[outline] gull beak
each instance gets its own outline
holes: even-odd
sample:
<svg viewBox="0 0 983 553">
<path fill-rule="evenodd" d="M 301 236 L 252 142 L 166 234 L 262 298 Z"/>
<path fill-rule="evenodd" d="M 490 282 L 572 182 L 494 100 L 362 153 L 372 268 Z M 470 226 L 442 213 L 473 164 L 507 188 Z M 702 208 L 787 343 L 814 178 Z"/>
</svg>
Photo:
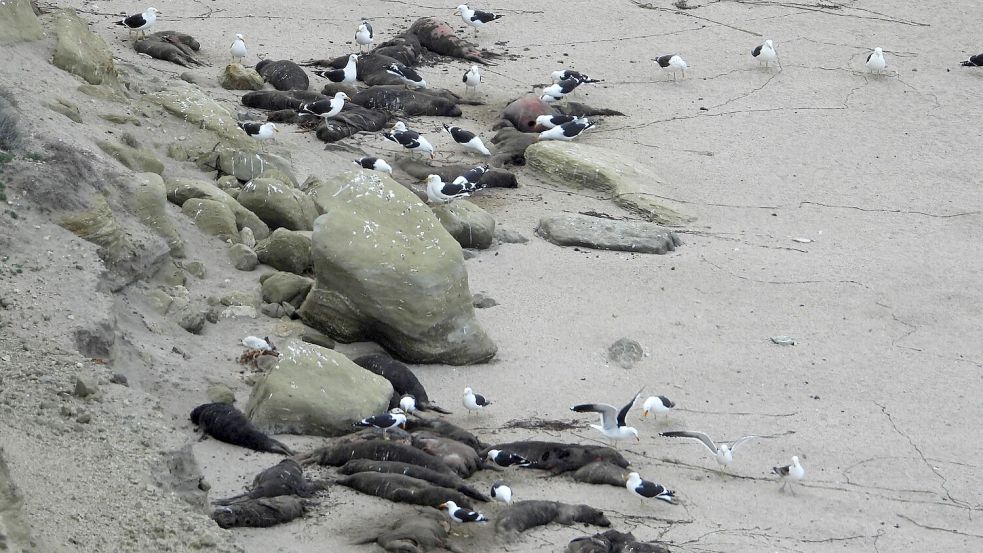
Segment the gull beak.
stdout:
<svg viewBox="0 0 983 553">
<path fill-rule="evenodd" d="M 640 438 L 637 436 L 635 436 L 635 438 L 636 442 L 640 442 Z"/>
<path fill-rule="evenodd" d="M 643 417 L 647 417 L 649 413 L 649 411 L 648 410 L 644 410 L 643 413 Z"/>
</svg>

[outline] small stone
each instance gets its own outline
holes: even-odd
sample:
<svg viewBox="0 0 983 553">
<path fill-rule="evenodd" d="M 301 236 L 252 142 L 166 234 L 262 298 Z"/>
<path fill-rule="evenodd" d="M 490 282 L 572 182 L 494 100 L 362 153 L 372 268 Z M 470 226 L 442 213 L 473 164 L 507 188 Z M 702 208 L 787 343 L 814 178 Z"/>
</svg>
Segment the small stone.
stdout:
<svg viewBox="0 0 983 553">
<path fill-rule="evenodd" d="M 330 349 L 334 349 L 335 345 L 335 341 L 329 337 L 319 332 L 309 329 L 304 332 L 302 336 L 302 341 L 309 343 Z"/>
<path fill-rule="evenodd" d="M 229 257 L 234 267 L 239 270 L 244 271 L 252 271 L 258 264 L 258 258 L 256 253 L 248 246 L 244 244 L 236 244 L 229 248 Z"/>
<path fill-rule="evenodd" d="M 254 319 L 258 318 L 258 313 L 255 307 L 238 305 L 227 307 L 220 312 L 219 316 L 226 319 L 243 318 L 247 318 Z"/>
<path fill-rule="evenodd" d="M 96 394 L 98 391 L 98 386 L 97 382 L 94 378 L 83 376 L 76 376 L 75 382 L 74 393 L 77 397 L 84 398 Z"/>
<path fill-rule="evenodd" d="M 84 412 L 79 414 L 76 420 L 80 423 L 85 424 L 89 424 L 92 420 L 92 416 L 89 412 Z"/>
<path fill-rule="evenodd" d="M 469 249 L 462 249 L 463 259 L 465 260 L 469 260 L 473 258 L 477 257 L 478 253 L 477 251 Z"/>
<path fill-rule="evenodd" d="M 206 319 L 204 312 L 197 311 L 199 312 L 190 312 L 181 317 L 178 323 L 181 327 L 190 333 L 195 334 L 200 334 L 204 326 Z"/>
<path fill-rule="evenodd" d="M 644 355 L 643 349 L 639 343 L 633 340 L 626 338 L 621 338 L 609 347 L 608 352 L 608 359 L 617 363 L 624 369 L 631 369 Z"/>
<path fill-rule="evenodd" d="M 71 407 L 67 405 L 63 405 L 60 409 L 60 415 L 67 418 L 75 416 L 75 410 Z"/>
<path fill-rule="evenodd" d="M 256 240 L 253 232 L 251 228 L 247 227 L 243 227 L 240 231 L 240 237 L 242 244 L 250 248 L 254 248 L 256 244 Z"/>
<path fill-rule="evenodd" d="M 480 292 L 473 295 L 472 299 L 472 303 L 475 308 L 483 309 L 493 307 L 499 305 L 497 301 L 490 297 Z"/>
<path fill-rule="evenodd" d="M 128 380 L 126 376 L 121 373 L 114 373 L 110 379 L 110 383 L 116 384 L 124 386 L 128 386 Z"/>
<path fill-rule="evenodd" d="M 220 310 L 214 307 L 209 309 L 208 309 L 205 315 L 206 320 L 210 323 L 215 324 L 219 321 L 220 314 Z"/>
<path fill-rule="evenodd" d="M 795 339 L 789 336 L 774 336 L 769 339 L 774 343 L 778 345 L 782 345 L 786 346 L 795 345 Z"/>
<path fill-rule="evenodd" d="M 199 279 L 204 279 L 206 274 L 205 268 L 204 264 L 198 261 L 192 261 L 184 264 L 183 269 L 189 273 Z"/>
<path fill-rule="evenodd" d="M 280 304 L 268 303 L 264 303 L 260 308 L 260 312 L 269 317 L 274 318 L 279 318 L 285 315 L 285 312 L 283 308 Z"/>
<path fill-rule="evenodd" d="M 215 384 L 208 387 L 206 394 L 209 401 L 217 403 L 233 404 L 235 401 L 235 394 L 229 387 L 223 384 Z"/>
<path fill-rule="evenodd" d="M 271 355 L 261 355 L 255 359 L 255 364 L 258 369 L 264 372 L 268 372 L 274 368 L 278 362 L 279 358 L 275 356 Z"/>
<path fill-rule="evenodd" d="M 191 355 L 185 352 L 176 346 L 172 346 L 171 354 L 172 353 L 174 353 L 179 355 L 186 360 L 190 360 L 191 356 Z"/>
<path fill-rule="evenodd" d="M 528 243 L 529 239 L 520 233 L 516 231 L 508 229 L 496 228 L 495 233 L 495 238 L 501 243 Z"/>
<path fill-rule="evenodd" d="M 293 305 L 287 302 L 283 302 L 279 305 L 281 305 L 284 311 L 285 315 L 293 319 L 294 318 L 298 317 L 297 312 L 297 308 Z"/>
</svg>

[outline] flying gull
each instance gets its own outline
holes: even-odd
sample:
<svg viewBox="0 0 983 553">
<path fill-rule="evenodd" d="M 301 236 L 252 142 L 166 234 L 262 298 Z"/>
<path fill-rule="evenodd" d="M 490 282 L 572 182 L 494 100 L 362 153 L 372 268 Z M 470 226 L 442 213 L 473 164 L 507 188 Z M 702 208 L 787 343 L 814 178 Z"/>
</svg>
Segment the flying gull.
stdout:
<svg viewBox="0 0 983 553">
<path fill-rule="evenodd" d="M 729 466 L 733 461 L 733 454 L 739 446 L 748 441 L 760 437 L 755 435 L 744 436 L 730 443 L 723 443 L 717 444 L 704 433 L 692 431 L 672 431 L 660 433 L 661 436 L 694 439 L 699 440 L 714 455 L 717 462 L 722 466 Z"/>
<path fill-rule="evenodd" d="M 579 413 L 590 412 L 600 413 L 601 425 L 592 424 L 591 427 L 599 431 L 605 436 L 614 441 L 634 438 L 636 441 L 640 441 L 636 429 L 627 425 L 626 416 L 639 397 L 641 388 L 625 406 L 618 410 L 613 406 L 603 403 L 582 404 L 573 406 L 571 410 Z"/>
<path fill-rule="evenodd" d="M 551 79 L 554 83 L 558 83 L 561 81 L 569 79 L 574 79 L 578 81 L 582 84 L 586 84 L 602 82 L 600 79 L 594 79 L 584 74 L 574 70 L 567 69 L 553 71 L 551 74 Z"/>
</svg>

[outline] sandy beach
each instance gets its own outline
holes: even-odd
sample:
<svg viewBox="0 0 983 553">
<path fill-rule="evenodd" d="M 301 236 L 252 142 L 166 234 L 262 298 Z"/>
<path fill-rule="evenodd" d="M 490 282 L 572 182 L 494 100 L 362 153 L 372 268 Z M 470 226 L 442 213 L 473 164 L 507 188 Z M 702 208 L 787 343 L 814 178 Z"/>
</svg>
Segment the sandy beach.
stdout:
<svg viewBox="0 0 983 553">
<path fill-rule="evenodd" d="M 497 244 L 465 261 L 470 288 L 499 302 L 475 315 L 499 349 L 491 362 L 467 366 L 411 365 L 433 400 L 455 412 L 446 417 L 491 444 L 530 439 L 604 445 L 591 416 L 568 410 L 583 402 L 625 403 L 635 391 L 668 395 L 678 406 L 665 420 L 629 415 L 642 439 L 621 447 L 635 471 L 676 491 L 678 505 L 639 501 L 624 490 L 521 469 L 507 477 L 517 498 L 586 503 L 605 512 L 615 529 L 664 543 L 673 551 L 971 551 L 983 548 L 983 469 L 975 422 L 983 416 L 983 315 L 982 70 L 958 65 L 979 50 L 979 6 L 967 1 L 934 6 L 872 1 L 806 3 L 753 1 L 610 3 L 571 0 L 479 5 L 506 17 L 481 29 L 477 43 L 504 56 L 483 71 L 482 105 L 466 106 L 459 123 L 488 136 L 506 103 L 547 83 L 550 71 L 570 66 L 605 81 L 578 89 L 576 101 L 624 112 L 625 117 L 606 117 L 577 140 L 628 156 L 656 176 L 645 190 L 693 220 L 676 231 L 685 245 L 663 256 L 555 246 L 534 232 L 545 216 L 592 211 L 618 218 L 638 218 L 598 192 L 557 186 L 518 166 L 519 189 L 485 189 L 470 199 L 529 242 Z M 149 294 L 165 277 L 139 280 L 111 293 L 99 288 L 98 247 L 67 232 L 24 188 L 8 188 L 0 228 L 0 448 L 33 540 L 23 551 L 229 551 L 260 552 L 383 551 L 377 545 L 350 545 L 390 518 L 423 510 L 332 486 L 302 519 L 272 528 L 223 530 L 159 482 L 166 453 L 190 444 L 213 499 L 233 495 L 281 457 L 198 438 L 187 416 L 212 384 L 226 384 L 244 406 L 256 374 L 237 362 L 242 336 L 296 337 L 302 323 L 268 318 L 219 320 L 199 336 L 184 331 L 150 308 Z M 357 21 L 370 19 L 380 42 L 402 31 L 420 16 L 442 17 L 465 33 L 451 6 L 397 1 L 238 3 L 191 1 L 162 6 L 157 28 L 196 36 L 208 65 L 189 69 L 136 54 L 114 20 L 147 7 L 131 1 L 71 1 L 40 5 L 44 11 L 73 7 L 112 50 L 117 64 L 147 91 L 191 71 L 208 94 L 236 115 L 241 93 L 217 86 L 235 32 L 247 36 L 250 66 L 263 58 L 301 61 L 347 55 Z M 94 143 L 123 131 L 95 115 L 115 109 L 113 102 L 79 94 L 79 79 L 48 64 L 54 39 L 5 46 L 0 85 L 16 97 L 29 153 L 61 142 L 113 162 Z M 353 156 L 403 154 L 378 133 L 363 133 L 327 147 L 313 135 L 286 124 L 273 150 L 287 154 L 300 180 L 350 170 Z M 205 276 L 185 283 L 194 302 L 257 287 L 258 273 L 235 270 L 220 239 L 206 236 L 173 205 L 167 206 L 191 260 L 206 264 Z M 604 528 L 552 525 L 527 531 L 512 544 L 496 541 L 491 525 L 454 526 L 449 542 L 460 551 L 562 551 L 570 540 Z M 126 127 L 165 162 L 166 175 L 212 179 L 193 164 L 165 157 L 169 143 L 191 131 L 185 122 L 168 118 Z M 81 320 L 114 320 L 118 344 L 109 366 L 78 352 L 73 332 Z M 724 441 L 750 434 L 767 436 L 744 445 L 724 472 L 698 443 L 659 437 L 666 430 L 698 430 Z M 429 85 L 462 93 L 463 60 L 444 58 L 422 69 Z M 437 162 L 460 161 L 437 117 L 412 117 L 411 127 L 439 138 Z M 772 466 L 787 464 L 797 454 L 808 472 L 794 495 L 781 493 Z M 646 355 L 630 370 L 608 360 L 608 347 L 621 337 L 638 341 Z M 675 81 L 650 60 L 677 52 L 690 63 L 685 78 Z M 749 51 L 768 37 L 775 41 L 780 67 L 760 68 Z M 459 402 L 466 385 L 495 402 L 480 414 L 468 415 Z M 61 97 L 79 104 L 85 124 L 76 124 L 43 106 Z M 79 373 L 99 381 L 99 399 L 78 399 L 71 390 Z M 863 63 L 873 47 L 885 49 L 887 74 L 870 75 Z M 532 419 L 571 422 L 564 431 L 513 428 Z M 320 447 L 323 437 L 280 435 L 296 451 Z M 348 357 L 382 350 L 376 343 L 337 344 Z M 471 479 L 481 490 L 498 477 L 484 470 Z M 109 383 L 114 372 L 127 375 L 127 387 Z M 310 477 L 325 477 L 333 471 L 315 466 Z M 491 519 L 501 506 L 480 506 Z M 140 103 L 127 112 L 141 119 Z"/>
</svg>

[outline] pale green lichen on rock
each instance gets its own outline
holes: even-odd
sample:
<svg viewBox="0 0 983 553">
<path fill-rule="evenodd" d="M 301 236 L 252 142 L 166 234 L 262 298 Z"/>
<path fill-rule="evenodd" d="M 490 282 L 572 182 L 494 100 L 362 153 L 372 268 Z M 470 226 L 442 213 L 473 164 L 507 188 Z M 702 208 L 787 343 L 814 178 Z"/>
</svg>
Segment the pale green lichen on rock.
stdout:
<svg viewBox="0 0 983 553">
<path fill-rule="evenodd" d="M 0 5 L 0 44 L 9 44 L 26 41 L 40 40 L 44 35 L 40 22 L 32 9 L 30 0 L 1 0 Z"/>
<path fill-rule="evenodd" d="M 211 183 L 195 179 L 181 178 L 168 178 L 165 182 L 167 199 L 177 205 L 182 206 L 188 200 L 194 198 L 200 198 L 218 201 L 226 205 L 233 213 L 236 223 L 237 229 L 249 228 L 255 237 L 259 239 L 266 238 L 270 233 L 269 227 L 253 213 L 239 204 L 237 200 Z"/>
<path fill-rule="evenodd" d="M 478 206 L 466 200 L 457 200 L 449 203 L 434 205 L 432 209 L 435 215 L 444 227 L 458 242 L 464 248 L 486 249 L 491 246 L 495 233 L 495 220 L 493 216 Z"/>
<path fill-rule="evenodd" d="M 529 167 L 549 180 L 565 186 L 593 189 L 608 195 L 615 204 L 639 214 L 656 223 L 672 226 L 682 225 L 692 219 L 665 205 L 665 201 L 652 195 L 648 190 L 660 184 L 659 179 L 638 164 L 634 159 L 601 147 L 560 141 L 542 141 L 529 146 L 525 152 L 525 158 Z"/>
<path fill-rule="evenodd" d="M 198 198 L 193 198 L 186 201 L 182 206 L 182 212 L 194 221 L 196 225 L 206 233 L 237 243 L 240 240 L 233 213 L 224 203 L 214 200 Z"/>
<path fill-rule="evenodd" d="M 86 23 L 71 10 L 62 10 L 55 14 L 53 24 L 57 40 L 52 62 L 55 66 L 78 76 L 93 85 L 109 84 L 117 80 L 118 75 L 112 60 L 112 53 L 104 40 L 90 31 Z"/>
<path fill-rule="evenodd" d="M 128 168 L 135 171 L 156 173 L 160 175 L 164 173 L 164 165 L 156 156 L 153 152 L 145 148 L 137 148 L 124 143 L 113 140 L 105 140 L 96 142 L 100 148 Z"/>
<path fill-rule="evenodd" d="M 128 202 L 131 208 L 144 224 L 150 228 L 167 241 L 172 257 L 184 257 L 184 243 L 174 227 L 166 209 L 166 192 L 164 182 L 158 174 L 148 172 L 135 175 L 132 193 L 128 195 Z"/>
<path fill-rule="evenodd" d="M 128 257 L 132 252 L 133 246 L 117 222 L 107 201 L 101 196 L 94 196 L 93 201 L 94 205 L 92 209 L 64 217 L 60 222 L 61 226 L 72 232 L 81 238 L 98 245 L 102 250 L 99 255 L 108 262 L 120 261 Z"/>
<path fill-rule="evenodd" d="M 244 144 L 250 139 L 238 126 L 236 120 L 230 112 L 205 94 L 198 86 L 178 80 L 172 80 L 167 88 L 148 96 L 150 100 L 160 105 L 166 110 L 190 123 L 214 132 L 225 139 Z"/>
<path fill-rule="evenodd" d="M 219 78 L 219 82 L 222 87 L 229 90 L 259 90 L 263 88 L 265 82 L 262 76 L 252 68 L 248 68 L 238 63 L 232 63 L 225 68 Z"/>
<path fill-rule="evenodd" d="M 318 210 L 313 200 L 301 191 L 277 179 L 265 178 L 257 178 L 245 183 L 236 200 L 243 206 L 254 213 L 272 228 L 284 228 L 291 230 L 310 231 L 313 227 L 313 221 L 318 215 Z"/>
</svg>

